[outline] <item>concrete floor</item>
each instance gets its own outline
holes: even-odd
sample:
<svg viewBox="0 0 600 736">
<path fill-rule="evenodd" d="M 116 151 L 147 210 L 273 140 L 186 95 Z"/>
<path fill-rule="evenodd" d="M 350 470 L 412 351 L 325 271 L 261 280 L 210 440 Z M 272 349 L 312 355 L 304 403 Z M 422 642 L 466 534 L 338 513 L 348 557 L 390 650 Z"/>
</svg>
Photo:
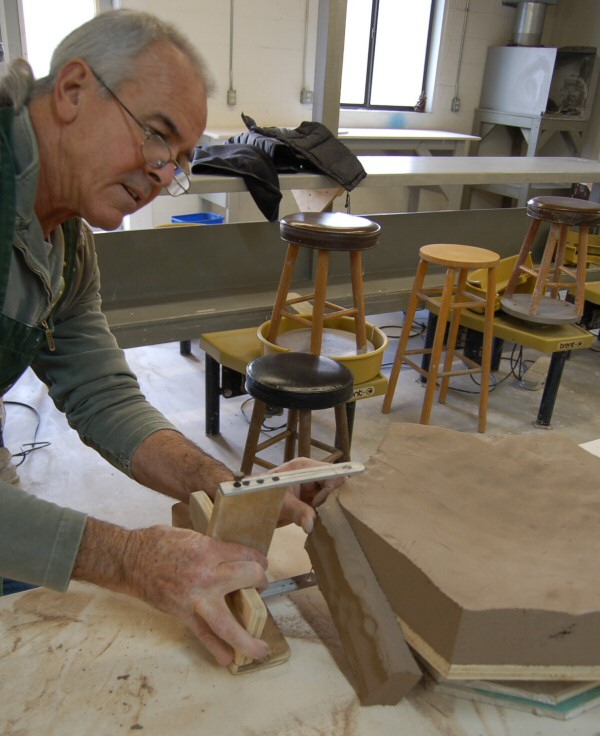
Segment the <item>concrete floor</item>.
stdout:
<svg viewBox="0 0 600 736">
<path fill-rule="evenodd" d="M 39 414 L 38 442 L 49 442 L 50 446 L 33 452 L 19 468 L 21 487 L 34 494 L 60 504 L 84 510 L 97 517 L 129 527 L 157 523 L 170 523 L 171 500 L 143 488 L 114 469 L 81 442 L 49 400 L 44 387 L 29 371 L 7 395 L 5 443 L 14 454 L 35 438 L 37 419 L 32 410 L 8 402 L 24 402 Z M 190 438 L 234 469 L 238 469 L 252 408 L 246 396 L 221 401 L 221 436 L 214 438 L 206 437 L 204 431 L 204 354 L 193 344 L 191 357 L 181 357 L 178 344 L 174 343 L 126 350 L 128 359 L 148 398 Z M 526 390 L 510 372 L 510 346 L 505 344 L 504 357 L 495 379 L 498 384 L 490 394 L 486 435 L 501 434 L 559 433 L 579 444 L 600 438 L 600 353 L 588 349 L 576 350 L 566 364 L 554 412 L 551 431 L 534 427 L 542 391 Z M 364 462 L 374 453 L 390 423 L 418 422 L 424 391 L 415 372 L 405 368 L 401 373 L 391 413 L 381 414 L 382 396 L 357 402 L 352 451 L 354 460 Z M 466 432 L 477 432 L 477 394 L 451 391 L 446 405 L 434 404 L 431 423 Z M 393 314 L 370 317 L 391 337 L 399 334 L 402 314 Z M 315 421 L 315 434 L 323 433 L 323 439 L 331 438 L 333 412 L 321 412 Z M 384 358 L 384 372 L 389 372 L 397 341 L 390 338 L 390 346 Z M 470 378 L 461 378 L 461 387 L 469 392 L 478 390 Z M 525 350 L 525 360 L 534 361 L 541 354 Z M 269 423 L 279 424 L 281 418 L 274 417 Z M 414 337 L 415 347 L 422 338 Z"/>
</svg>

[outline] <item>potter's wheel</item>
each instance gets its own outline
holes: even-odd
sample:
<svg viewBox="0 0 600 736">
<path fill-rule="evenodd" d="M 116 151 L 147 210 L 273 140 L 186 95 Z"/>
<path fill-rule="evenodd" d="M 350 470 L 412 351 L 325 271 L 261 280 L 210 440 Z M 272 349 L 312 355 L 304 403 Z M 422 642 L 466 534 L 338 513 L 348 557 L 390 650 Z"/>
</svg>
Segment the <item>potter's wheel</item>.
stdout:
<svg viewBox="0 0 600 736">
<path fill-rule="evenodd" d="M 320 354 L 326 357 L 343 357 L 356 355 L 356 339 L 355 334 L 344 330 L 325 328 L 323 332 L 322 343 Z M 276 344 L 295 352 L 310 352 L 311 330 L 307 328 L 290 330 L 277 336 Z M 367 352 L 372 352 L 375 348 L 371 342 L 367 342 Z"/>
<path fill-rule="evenodd" d="M 501 301 L 501 307 L 504 312 L 523 321 L 541 325 L 564 324 L 573 324 L 579 320 L 574 305 L 561 299 L 542 296 L 537 314 L 533 315 L 529 313 L 531 298 L 531 294 L 526 294 L 514 294 L 510 297 L 502 296 Z"/>
</svg>

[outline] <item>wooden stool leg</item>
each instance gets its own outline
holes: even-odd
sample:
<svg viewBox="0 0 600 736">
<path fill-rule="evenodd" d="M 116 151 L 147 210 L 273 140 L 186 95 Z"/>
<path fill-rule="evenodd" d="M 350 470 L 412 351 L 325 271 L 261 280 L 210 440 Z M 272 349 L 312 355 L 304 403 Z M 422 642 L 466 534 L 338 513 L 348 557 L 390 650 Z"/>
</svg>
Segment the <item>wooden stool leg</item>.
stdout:
<svg viewBox="0 0 600 736">
<path fill-rule="evenodd" d="M 535 218 L 530 225 L 518 256 L 517 261 L 507 285 L 504 293 L 505 297 L 509 297 L 513 296 L 521 272 L 521 268 L 524 264 L 531 249 L 535 238 L 541 224 L 541 220 Z"/>
<path fill-rule="evenodd" d="M 326 296 L 330 258 L 330 252 L 325 250 L 319 250 L 318 254 L 315 281 L 315 287 L 312 320 L 312 327 L 310 352 L 315 355 L 319 355 L 321 351 L 323 326 L 325 319 Z"/>
<path fill-rule="evenodd" d="M 364 295 L 363 270 L 362 253 L 359 251 L 350 251 L 350 257 L 351 273 L 353 297 L 354 307 L 356 311 L 355 320 L 355 326 L 357 354 L 363 354 L 367 352 L 366 319 L 366 315 Z"/>
<path fill-rule="evenodd" d="M 336 431 L 336 438 L 335 443 L 336 447 L 342 451 L 342 457 L 340 458 L 340 462 L 350 461 L 350 440 L 346 408 L 346 404 L 342 404 L 335 407 Z"/>
<path fill-rule="evenodd" d="M 266 408 L 266 404 L 259 400 L 255 400 L 248 434 L 244 450 L 240 471 L 245 475 L 250 475 L 254 464 L 254 460 L 259 440 Z"/>
<path fill-rule="evenodd" d="M 576 289 L 575 306 L 576 313 L 579 318 L 583 315 L 585 299 L 585 291 L 588 243 L 589 226 L 583 224 L 579 229 L 579 241 L 577 251 Z"/>
<path fill-rule="evenodd" d="M 560 287 L 565 257 L 568 232 L 568 226 L 564 224 L 558 225 L 558 239 L 554 265 L 553 278 L 553 284 L 550 290 L 550 296 L 553 298 L 559 298 Z"/>
<path fill-rule="evenodd" d="M 411 296 L 408 304 L 404 322 L 393 365 L 388 381 L 386 392 L 382 406 L 382 413 L 388 413 L 390 410 L 403 360 L 415 315 L 420 299 L 420 295 L 429 264 L 425 260 L 421 260 L 418 267 Z"/>
<path fill-rule="evenodd" d="M 311 457 L 311 411 L 307 410 L 298 410 L 298 420 L 298 457 Z"/>
<path fill-rule="evenodd" d="M 460 325 L 461 307 L 452 309 L 452 315 L 446 347 L 445 358 L 442 374 L 451 373 L 454 360 L 458 335 Z M 464 301 L 465 288 L 468 275 L 468 269 L 460 269 L 458 283 L 455 295 L 454 301 L 460 303 Z M 450 379 L 450 375 L 443 375 L 440 387 L 438 398 L 439 403 L 445 403 L 449 386 Z"/>
<path fill-rule="evenodd" d="M 496 293 L 496 268 L 493 267 L 488 270 L 488 279 L 487 296 L 485 312 L 482 355 L 478 430 L 481 433 L 485 432 L 486 427 L 489 390 L 493 344 L 493 332 L 494 316 Z"/>
<path fill-rule="evenodd" d="M 272 343 L 275 343 L 278 333 L 281 319 L 291 285 L 300 246 L 296 244 L 289 244 L 287 249 L 285 262 L 282 271 L 273 309 L 267 340 Z"/>
<path fill-rule="evenodd" d="M 554 256 L 559 238 L 559 226 L 553 223 L 551 226 L 541 263 L 539 267 L 537 279 L 531 298 L 529 311 L 531 315 L 537 315 L 541 299 L 544 295 L 546 290 L 546 283 L 548 279 L 548 272 Z"/>
<path fill-rule="evenodd" d="M 288 435 L 286 438 L 284 448 L 284 462 L 293 459 L 295 456 L 296 446 L 298 438 L 298 409 L 288 409 L 287 426 Z"/>
<path fill-rule="evenodd" d="M 432 349 L 425 391 L 425 395 L 422 407 L 420 422 L 422 424 L 428 424 L 431 413 L 441 358 L 446 327 L 449 317 L 452 302 L 456 268 L 447 268 L 447 270 L 445 282 L 442 293 L 439 310 L 438 321 Z"/>
</svg>

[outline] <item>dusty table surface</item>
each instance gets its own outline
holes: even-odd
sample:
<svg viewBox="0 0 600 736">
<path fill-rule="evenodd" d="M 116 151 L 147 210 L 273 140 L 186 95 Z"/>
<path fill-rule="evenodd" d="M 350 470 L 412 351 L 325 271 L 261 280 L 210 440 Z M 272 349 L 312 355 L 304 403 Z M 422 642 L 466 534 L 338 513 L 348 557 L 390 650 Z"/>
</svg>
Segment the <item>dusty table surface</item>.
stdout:
<svg viewBox="0 0 600 736">
<path fill-rule="evenodd" d="M 0 598 L 0 681 L 1 685 L 0 732 L 5 736 L 80 736 L 84 733 L 100 736 L 139 731 L 149 736 L 213 734 L 220 736 L 294 736 L 416 735 L 473 736 L 591 736 L 599 731 L 600 711 L 596 709 L 565 722 L 433 693 L 419 686 L 397 706 L 361 707 L 347 677 L 347 664 L 322 596 L 315 587 L 271 600 L 268 605 L 293 650 L 289 661 L 272 669 L 236 676 L 213 663 L 185 626 L 138 601 L 85 584 L 73 583 L 65 595 L 41 589 Z M 277 530 L 270 555 L 272 574 L 277 577 L 307 571 L 309 563 L 303 548 L 304 535 L 294 527 Z"/>
</svg>

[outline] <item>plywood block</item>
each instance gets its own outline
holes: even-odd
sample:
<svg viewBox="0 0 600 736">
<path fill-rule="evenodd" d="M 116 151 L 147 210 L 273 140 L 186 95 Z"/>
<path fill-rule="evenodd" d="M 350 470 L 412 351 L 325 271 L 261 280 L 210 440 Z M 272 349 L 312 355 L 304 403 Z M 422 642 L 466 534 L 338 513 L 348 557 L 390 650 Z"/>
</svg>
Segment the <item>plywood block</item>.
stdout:
<svg viewBox="0 0 600 736">
<path fill-rule="evenodd" d="M 172 518 L 172 526 L 180 528 L 193 528 L 190 519 L 190 508 L 188 504 L 183 502 L 178 502 L 172 506 L 171 510 Z"/>
<path fill-rule="evenodd" d="M 387 705 L 396 704 L 421 679 L 421 672 L 409 650 L 397 621 L 365 557 L 337 500 L 337 494 L 332 494 L 325 503 L 319 507 L 314 531 L 307 538 L 306 547 L 316 574 L 319 587 L 325 598 L 356 678 L 355 688 L 363 705 L 383 704 Z"/>
<path fill-rule="evenodd" d="M 190 497 L 189 513 L 191 528 L 203 534 L 207 535 L 210 521 L 213 511 L 213 503 L 209 496 L 203 491 L 192 493 Z"/>
<path fill-rule="evenodd" d="M 269 645 L 269 656 L 263 661 L 254 661 L 238 652 L 234 652 L 234 659 L 229 668 L 232 673 L 239 674 L 266 668 L 286 661 L 290 655 L 290 649 L 256 589 L 243 589 L 227 595 L 227 603 L 241 625 L 255 638 L 262 638 Z M 239 529 L 239 519 L 232 519 L 230 524 L 225 518 L 218 519 L 218 515 L 233 515 L 242 511 L 246 512 L 246 523 L 255 521 L 247 503 L 237 504 L 223 503 L 213 506 L 212 500 L 203 490 L 190 495 L 189 514 L 192 526 L 197 531 L 225 541 L 240 542 L 234 535 Z M 266 536 L 263 530 L 256 529 L 255 538 L 264 545 Z M 261 494 L 255 493 L 244 496 L 238 496 L 233 498 L 259 498 Z M 211 533 L 211 527 L 216 530 L 216 534 Z M 262 504 L 258 503 L 257 507 L 261 510 Z M 246 534 L 244 538 L 250 538 L 251 534 Z M 271 542 L 269 537 L 267 548 Z"/>
<path fill-rule="evenodd" d="M 230 670 L 235 674 L 242 674 L 256 671 L 272 667 L 283 663 L 289 659 L 291 655 L 291 650 L 285 638 L 282 634 L 273 617 L 267 608 L 265 608 L 267 614 L 262 639 L 269 645 L 269 654 L 264 660 L 258 661 L 254 661 L 238 664 L 235 663 L 230 666 Z"/>
<path fill-rule="evenodd" d="M 273 488 L 269 487 L 259 492 L 242 493 L 234 495 L 225 495 L 220 489 L 216 492 L 214 511 L 208 527 L 207 534 L 222 541 L 237 542 L 256 549 L 266 555 L 268 551 L 279 517 L 287 486 Z"/>
</svg>

